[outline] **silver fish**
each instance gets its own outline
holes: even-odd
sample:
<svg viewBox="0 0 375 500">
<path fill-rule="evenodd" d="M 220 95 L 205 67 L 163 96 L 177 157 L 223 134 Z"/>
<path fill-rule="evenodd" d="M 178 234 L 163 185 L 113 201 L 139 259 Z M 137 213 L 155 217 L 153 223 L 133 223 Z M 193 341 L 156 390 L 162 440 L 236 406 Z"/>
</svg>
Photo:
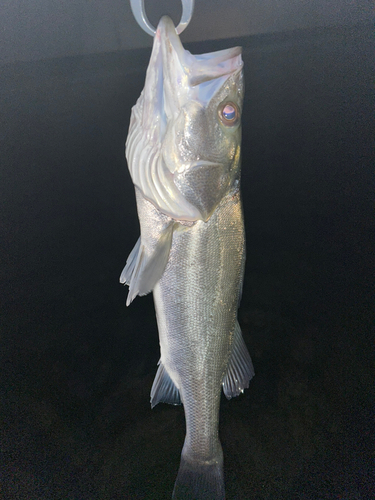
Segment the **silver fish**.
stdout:
<svg viewBox="0 0 375 500">
<path fill-rule="evenodd" d="M 241 292 L 245 259 L 245 238 L 240 189 L 240 170 L 241 114 L 244 88 L 240 47 L 195 56 L 183 48 L 171 19 L 165 16 L 160 21 L 156 33 L 143 91 L 132 111 L 126 150 L 127 162 L 135 187 L 141 235 L 129 257 L 119 281 L 129 285 L 127 305 L 137 296 L 153 291 L 159 332 L 161 355 L 159 366 L 151 391 L 151 406 L 164 402 L 175 404 L 183 403 L 186 420 L 186 436 L 179 470 L 173 492 L 173 499 L 224 499 L 223 455 L 218 433 L 218 425 L 221 388 L 228 399 L 241 393 L 254 375 L 253 366 L 236 318 Z"/>
</svg>

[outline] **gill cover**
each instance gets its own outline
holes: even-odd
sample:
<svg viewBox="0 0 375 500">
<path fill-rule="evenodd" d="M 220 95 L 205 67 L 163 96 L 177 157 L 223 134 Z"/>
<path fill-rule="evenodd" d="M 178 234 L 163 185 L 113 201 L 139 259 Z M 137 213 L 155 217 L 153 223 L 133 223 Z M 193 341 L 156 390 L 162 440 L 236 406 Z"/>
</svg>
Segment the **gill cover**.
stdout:
<svg viewBox="0 0 375 500">
<path fill-rule="evenodd" d="M 166 136 L 172 136 L 175 141 L 182 140 L 177 127 L 186 106 L 193 103 L 196 108 L 204 109 L 232 76 L 240 73 L 243 66 L 240 47 L 199 55 L 193 55 L 183 48 L 170 17 L 164 16 L 160 21 L 154 39 L 152 52 L 146 76 L 145 86 L 136 104 L 132 109 L 128 138 L 126 142 L 126 156 L 130 173 L 134 184 L 149 201 L 160 211 L 176 220 L 194 221 L 207 220 L 212 212 L 212 206 L 218 202 L 229 181 L 222 174 L 223 165 L 218 161 L 200 161 L 198 155 L 194 163 L 187 156 L 185 164 L 183 153 L 177 155 L 174 149 L 166 145 Z M 210 203 L 204 202 L 202 195 L 194 193 L 194 189 L 186 183 L 189 179 L 188 172 L 190 165 L 206 179 L 206 183 L 214 179 L 210 189 L 216 194 Z M 242 86 L 239 91 L 242 99 Z M 240 155 L 234 151 L 232 156 Z M 185 144 L 189 138 L 184 137 Z"/>
</svg>

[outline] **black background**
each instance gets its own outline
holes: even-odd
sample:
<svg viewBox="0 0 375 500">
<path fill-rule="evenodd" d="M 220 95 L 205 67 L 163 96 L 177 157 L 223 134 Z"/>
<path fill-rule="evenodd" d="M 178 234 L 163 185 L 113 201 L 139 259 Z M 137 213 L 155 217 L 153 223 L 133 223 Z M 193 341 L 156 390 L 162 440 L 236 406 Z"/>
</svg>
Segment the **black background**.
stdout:
<svg viewBox="0 0 375 500">
<path fill-rule="evenodd" d="M 149 395 L 159 356 L 157 329 L 151 296 L 137 298 L 128 309 L 124 306 L 127 292 L 117 280 L 139 233 L 133 187 L 123 154 L 131 108 L 142 91 L 150 50 L 142 50 L 5 65 L 0 70 L 0 100 L 1 359 L 0 410 L 2 499 L 170 499 L 184 437 L 183 408 L 162 405 L 150 410 Z M 221 405 L 220 435 L 224 447 L 227 499 L 313 500 L 322 499 L 366 500 L 374 497 L 374 312 L 373 293 L 374 249 L 374 123 L 372 26 L 363 24 L 352 27 L 318 29 L 187 45 L 194 54 L 240 44 L 244 49 L 246 92 L 243 126 L 242 187 L 247 237 L 247 266 L 239 319 L 257 373 L 245 395 Z"/>
</svg>

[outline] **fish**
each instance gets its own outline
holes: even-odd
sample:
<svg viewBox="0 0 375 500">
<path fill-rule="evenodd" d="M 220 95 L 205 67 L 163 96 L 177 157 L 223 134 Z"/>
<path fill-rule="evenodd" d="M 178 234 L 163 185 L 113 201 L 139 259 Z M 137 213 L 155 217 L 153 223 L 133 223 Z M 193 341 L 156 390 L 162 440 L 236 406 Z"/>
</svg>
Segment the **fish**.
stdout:
<svg viewBox="0 0 375 500">
<path fill-rule="evenodd" d="M 128 259 L 119 281 L 129 286 L 127 306 L 138 296 L 153 292 L 160 343 L 160 360 L 151 392 L 151 407 L 159 403 L 183 404 L 186 423 L 186 434 L 178 473 L 172 495 L 173 499 L 221 500 L 225 498 L 223 454 L 218 432 L 221 391 L 229 399 L 242 393 L 255 373 L 237 318 L 237 313 L 241 296 L 245 261 L 245 233 L 240 188 L 241 150 L 241 118 L 244 91 L 243 64 L 240 46 L 196 56 L 185 50 L 170 18 L 164 15 L 158 24 L 142 93 L 132 110 L 126 145 L 126 159 L 135 190 L 140 229 L 140 236 Z"/>
</svg>

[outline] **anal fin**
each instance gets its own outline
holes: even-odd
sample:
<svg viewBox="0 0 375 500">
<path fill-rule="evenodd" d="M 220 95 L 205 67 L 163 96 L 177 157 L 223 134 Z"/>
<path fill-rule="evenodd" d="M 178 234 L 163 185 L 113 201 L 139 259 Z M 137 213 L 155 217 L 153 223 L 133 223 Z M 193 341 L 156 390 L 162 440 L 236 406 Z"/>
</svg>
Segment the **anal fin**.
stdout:
<svg viewBox="0 0 375 500">
<path fill-rule="evenodd" d="M 181 404 L 181 400 L 179 392 L 166 370 L 160 359 L 158 369 L 152 386 L 151 393 L 151 406 L 152 408 L 161 402 L 177 405 Z"/>
<path fill-rule="evenodd" d="M 241 330 L 238 321 L 236 321 L 231 356 L 229 360 L 228 368 L 222 384 L 224 393 L 227 399 L 237 396 L 244 391 L 244 389 L 249 387 L 249 382 L 255 374 L 251 358 L 243 339 Z"/>
</svg>

